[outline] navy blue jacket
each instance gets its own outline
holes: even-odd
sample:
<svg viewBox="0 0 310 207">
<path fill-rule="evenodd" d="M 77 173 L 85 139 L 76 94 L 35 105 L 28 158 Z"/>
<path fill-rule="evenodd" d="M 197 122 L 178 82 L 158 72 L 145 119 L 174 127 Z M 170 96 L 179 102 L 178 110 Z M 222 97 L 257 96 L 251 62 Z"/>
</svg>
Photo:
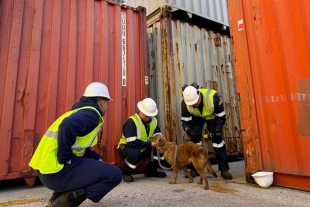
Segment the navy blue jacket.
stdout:
<svg viewBox="0 0 310 207">
<path fill-rule="evenodd" d="M 137 135 L 137 128 L 133 120 L 131 119 L 127 119 L 123 126 L 123 134 L 126 138 L 129 137 L 136 137 Z M 134 141 L 126 144 L 127 147 L 139 149 L 146 148 L 151 148 L 151 141 L 149 140 L 145 142 L 137 139 Z M 140 118 L 146 129 L 147 135 L 149 135 L 149 123 L 152 121 L 146 122 L 144 120 Z M 159 133 L 161 132 L 158 123 L 157 126 L 154 131 L 154 134 Z"/>
<path fill-rule="evenodd" d="M 214 113 L 217 114 L 224 112 L 224 107 L 219 97 L 216 92 L 213 97 L 214 103 Z M 215 115 L 216 128 L 215 130 L 219 132 L 221 132 L 226 122 L 226 115 L 220 117 L 216 116 Z M 182 100 L 181 105 L 181 117 L 189 117 L 193 116 L 188 110 L 186 104 L 184 100 Z M 187 127 L 191 128 L 191 122 L 193 121 L 183 121 L 182 119 L 182 124 L 183 128 Z M 199 107 L 198 107 L 201 113 L 202 112 L 203 106 L 203 101 L 201 101 L 201 103 Z"/>
<path fill-rule="evenodd" d="M 97 127 L 100 120 L 98 113 L 93 110 L 89 109 L 84 109 L 86 110 L 81 110 L 71 115 L 63 120 L 59 128 L 58 137 L 58 148 L 57 157 L 60 164 L 67 163 L 70 159 L 72 163 L 78 162 L 79 157 L 73 154 L 71 147 L 75 142 L 77 136 L 84 136 L 88 134 L 92 131 Z M 79 101 L 73 105 L 72 110 L 83 107 L 87 106 L 91 106 L 96 108 L 100 113 L 102 115 L 101 111 L 98 105 L 92 98 L 86 97 L 81 97 Z M 83 157 L 92 158 L 97 160 L 101 159 L 100 155 L 98 154 L 90 148 L 87 148 Z"/>
</svg>

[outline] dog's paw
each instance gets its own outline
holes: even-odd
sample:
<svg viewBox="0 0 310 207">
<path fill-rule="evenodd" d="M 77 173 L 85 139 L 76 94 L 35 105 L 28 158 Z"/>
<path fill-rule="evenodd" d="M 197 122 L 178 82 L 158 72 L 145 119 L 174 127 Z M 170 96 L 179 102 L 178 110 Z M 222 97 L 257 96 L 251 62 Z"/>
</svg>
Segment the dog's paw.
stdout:
<svg viewBox="0 0 310 207">
<path fill-rule="evenodd" d="M 209 190 L 209 186 L 205 186 L 204 188 L 205 190 Z"/>
<path fill-rule="evenodd" d="M 203 184 L 203 182 L 202 181 L 198 181 L 197 184 Z"/>
<path fill-rule="evenodd" d="M 170 181 L 169 180 L 169 184 L 176 184 L 176 181 L 172 181 L 174 180 Z"/>
<path fill-rule="evenodd" d="M 188 183 L 189 181 L 189 183 L 193 183 L 193 179 L 189 179 Z"/>
</svg>

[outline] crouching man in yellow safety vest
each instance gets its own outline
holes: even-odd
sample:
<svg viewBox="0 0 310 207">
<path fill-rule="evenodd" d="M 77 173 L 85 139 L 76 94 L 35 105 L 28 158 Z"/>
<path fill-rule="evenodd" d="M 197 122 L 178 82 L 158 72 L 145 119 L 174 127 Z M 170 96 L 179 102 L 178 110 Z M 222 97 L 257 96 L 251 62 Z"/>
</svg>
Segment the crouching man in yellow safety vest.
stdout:
<svg viewBox="0 0 310 207">
<path fill-rule="evenodd" d="M 162 134 L 158 125 L 157 120 L 155 117 L 158 113 L 156 102 L 150 98 L 146 98 L 142 101 L 138 102 L 137 106 L 139 111 L 132 116 L 127 119 L 123 126 L 123 133 L 118 145 L 118 152 L 120 156 L 124 159 L 124 163 L 121 167 L 123 174 L 123 182 L 133 182 L 133 174 L 136 168 L 138 163 L 142 160 L 146 158 L 151 158 L 152 153 L 151 149 L 156 147 L 156 143 L 152 142 L 150 138 L 155 136 L 158 134 Z M 155 177 L 162 178 L 166 177 L 166 173 L 157 171 L 158 163 L 151 159 L 147 164 L 145 168 L 144 175 L 147 177 Z M 160 156 L 154 153 L 153 158 L 156 159 L 160 159 Z"/>
<path fill-rule="evenodd" d="M 37 170 L 40 179 L 45 186 L 55 192 L 49 200 L 48 206 L 56 207 L 69 206 L 71 207 L 78 206 L 88 198 L 95 203 L 99 202 L 104 196 L 122 181 L 122 171 L 117 167 L 102 161 L 101 156 L 90 148 L 98 143 L 98 139 L 97 135 L 103 123 L 103 117 L 108 108 L 108 104 L 111 100 L 108 89 L 105 85 L 99 82 L 93 82 L 87 86 L 84 94 L 77 103 L 73 105 L 72 110 L 67 112 L 61 116 L 51 125 L 43 136 L 29 164 L 33 169 Z"/>
</svg>

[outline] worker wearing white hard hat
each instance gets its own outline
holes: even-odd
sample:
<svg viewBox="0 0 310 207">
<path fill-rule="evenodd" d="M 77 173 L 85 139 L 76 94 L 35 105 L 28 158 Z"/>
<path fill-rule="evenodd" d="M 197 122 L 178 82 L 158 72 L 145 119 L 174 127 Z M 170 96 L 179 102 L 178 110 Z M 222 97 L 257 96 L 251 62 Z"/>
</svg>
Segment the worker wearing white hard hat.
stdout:
<svg viewBox="0 0 310 207">
<path fill-rule="evenodd" d="M 183 128 L 190 138 L 190 141 L 195 142 L 193 143 L 201 144 L 202 130 L 205 124 L 207 125 L 208 132 L 212 134 L 212 138 L 213 146 L 216 156 L 218 164 L 218 167 L 221 172 L 221 176 L 225 179 L 232 179 L 232 177 L 228 170 L 229 168 L 225 142 L 222 135 L 223 128 L 226 122 L 226 116 L 225 112 L 224 107 L 216 91 L 211 89 L 199 89 L 199 86 L 194 83 L 189 86 L 183 87 L 183 100 L 181 104 L 181 119 Z M 199 175 L 194 167 L 190 164 L 190 174 L 194 177 Z"/>
<path fill-rule="evenodd" d="M 97 82 L 92 82 L 86 88 L 84 94 L 79 101 L 74 104 L 71 110 L 59 117 L 48 129 L 43 136 L 29 164 L 33 169 L 37 170 L 39 176 L 43 184 L 54 192 L 52 196 L 49 200 L 48 206 L 56 207 L 65 206 L 70 203 L 70 206 L 78 206 L 87 198 L 97 203 L 110 191 L 120 183 L 122 179 L 122 173 L 120 169 L 115 166 L 102 161 L 102 157 L 90 148 L 94 146 L 98 143 L 98 134 L 103 123 L 103 118 L 108 108 L 108 103 L 112 101 L 107 87 L 103 83 Z"/>
<path fill-rule="evenodd" d="M 150 141 L 149 139 L 154 136 L 161 133 L 159 126 L 155 117 L 158 113 L 156 102 L 150 98 L 146 98 L 137 104 L 139 111 L 127 119 L 123 126 L 123 133 L 118 145 L 118 152 L 120 156 L 124 159 L 124 163 L 121 167 L 123 174 L 123 182 L 133 182 L 132 174 L 136 168 L 137 165 L 141 160 L 151 156 L 151 151 L 152 147 L 156 147 L 155 143 Z M 166 177 L 166 173 L 157 171 L 157 162 L 151 161 L 146 165 L 144 173 L 146 177 L 156 177 L 161 178 Z M 154 159 L 159 159 L 159 157 L 155 156 Z"/>
<path fill-rule="evenodd" d="M 141 112 L 145 115 L 149 117 L 149 118 L 152 117 L 156 116 L 158 114 L 158 110 L 156 104 L 154 100 L 150 98 L 147 98 L 142 101 L 138 102 L 137 106 L 140 111 Z"/>
<path fill-rule="evenodd" d="M 90 83 L 86 88 L 83 96 L 88 97 L 100 97 L 105 98 L 109 101 L 113 101 L 110 97 L 109 92 L 107 86 L 102 83 L 98 82 L 92 82 L 94 83 Z"/>
</svg>

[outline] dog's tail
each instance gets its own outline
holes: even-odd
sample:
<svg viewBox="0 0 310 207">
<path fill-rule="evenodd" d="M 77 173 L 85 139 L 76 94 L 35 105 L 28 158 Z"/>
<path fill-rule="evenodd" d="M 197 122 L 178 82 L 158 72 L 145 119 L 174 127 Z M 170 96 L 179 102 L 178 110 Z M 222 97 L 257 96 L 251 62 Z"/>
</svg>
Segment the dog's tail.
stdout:
<svg viewBox="0 0 310 207">
<path fill-rule="evenodd" d="M 216 173 L 212 167 L 210 162 L 207 158 L 206 162 L 205 166 L 206 166 L 208 172 L 213 175 L 213 176 L 217 178 L 217 174 Z"/>
</svg>

